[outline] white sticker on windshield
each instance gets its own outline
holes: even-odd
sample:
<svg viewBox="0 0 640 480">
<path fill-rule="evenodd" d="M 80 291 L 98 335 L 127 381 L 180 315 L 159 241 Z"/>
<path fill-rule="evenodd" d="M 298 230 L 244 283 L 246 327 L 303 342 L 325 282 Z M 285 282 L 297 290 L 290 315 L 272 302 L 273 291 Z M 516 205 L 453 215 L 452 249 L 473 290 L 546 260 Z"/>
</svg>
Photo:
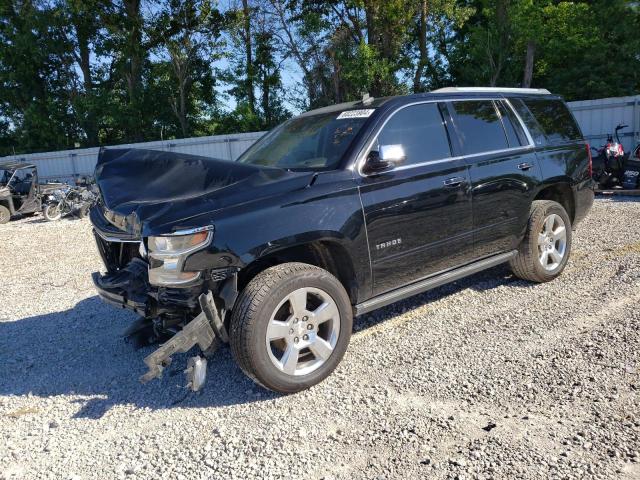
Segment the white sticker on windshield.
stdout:
<svg viewBox="0 0 640 480">
<path fill-rule="evenodd" d="M 362 109 L 358 110 L 345 111 L 343 112 L 336 118 L 339 119 L 363 118 L 368 118 L 374 111 L 374 109 Z"/>
</svg>

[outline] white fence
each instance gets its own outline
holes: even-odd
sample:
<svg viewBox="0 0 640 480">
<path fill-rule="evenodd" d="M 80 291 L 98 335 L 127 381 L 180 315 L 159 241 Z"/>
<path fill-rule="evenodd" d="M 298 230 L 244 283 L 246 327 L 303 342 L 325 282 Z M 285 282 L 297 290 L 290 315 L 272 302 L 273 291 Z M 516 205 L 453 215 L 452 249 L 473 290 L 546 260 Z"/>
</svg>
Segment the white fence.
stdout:
<svg viewBox="0 0 640 480">
<path fill-rule="evenodd" d="M 630 126 L 619 134 L 627 152 L 640 142 L 640 95 L 637 96 L 570 102 L 569 106 L 573 112 L 585 136 L 596 148 L 604 143 L 608 134 L 613 133 L 615 126 L 622 122 Z M 234 160 L 264 134 L 264 132 L 203 137 L 122 145 L 113 148 L 143 148 L 178 152 Z M 96 164 L 99 148 L 88 148 L 53 152 L 18 155 L 0 158 L 0 161 L 12 160 L 37 164 L 40 180 L 70 180 L 79 176 L 92 175 Z"/>
<path fill-rule="evenodd" d="M 577 120 L 585 136 L 590 142 L 592 146 L 599 147 L 604 144 L 609 133 L 614 133 L 615 127 L 619 124 L 625 124 L 629 127 L 619 132 L 625 151 L 629 151 L 640 142 L 640 95 L 635 96 L 570 102 L 568 104 Z"/>
<path fill-rule="evenodd" d="M 156 150 L 170 151 L 219 158 L 229 160 L 235 160 L 249 147 L 265 133 L 263 132 L 202 137 L 121 145 L 106 148 L 142 148 Z M 80 176 L 92 176 L 97 160 L 99 148 L 89 148 L 40 153 L 17 155 L 0 158 L 0 161 L 17 161 L 36 164 L 38 168 L 38 176 L 41 181 L 52 180 L 59 180 L 70 181 Z"/>
</svg>

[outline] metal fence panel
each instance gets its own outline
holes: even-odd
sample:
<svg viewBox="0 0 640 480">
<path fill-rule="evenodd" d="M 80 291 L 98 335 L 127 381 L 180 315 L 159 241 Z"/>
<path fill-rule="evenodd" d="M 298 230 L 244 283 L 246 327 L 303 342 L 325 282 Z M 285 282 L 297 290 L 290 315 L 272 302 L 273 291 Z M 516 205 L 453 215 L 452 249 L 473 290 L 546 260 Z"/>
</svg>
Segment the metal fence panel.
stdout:
<svg viewBox="0 0 640 480">
<path fill-rule="evenodd" d="M 611 98 L 570 102 L 568 103 L 585 136 L 593 146 L 598 147 L 604 144 L 609 133 L 614 133 L 615 127 L 619 124 L 627 124 L 628 128 L 621 130 L 620 135 L 625 151 L 629 151 L 640 142 L 640 95 L 636 96 Z"/>
<path fill-rule="evenodd" d="M 236 160 L 242 153 L 264 134 L 264 132 L 249 133 L 202 137 L 121 145 L 105 148 L 139 148 L 168 151 L 232 160 Z M 19 161 L 37 164 L 38 172 L 41 181 L 52 180 L 72 181 L 79 176 L 89 176 L 93 175 L 99 151 L 99 147 L 70 150 L 9 156 L 0 158 L 0 161 Z"/>
</svg>

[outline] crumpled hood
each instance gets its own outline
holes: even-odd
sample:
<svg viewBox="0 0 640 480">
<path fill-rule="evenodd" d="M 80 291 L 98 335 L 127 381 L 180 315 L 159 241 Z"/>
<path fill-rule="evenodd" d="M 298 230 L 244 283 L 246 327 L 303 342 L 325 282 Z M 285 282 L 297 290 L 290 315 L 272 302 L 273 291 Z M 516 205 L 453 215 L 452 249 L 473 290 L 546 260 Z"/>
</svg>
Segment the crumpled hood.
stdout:
<svg viewBox="0 0 640 480">
<path fill-rule="evenodd" d="M 231 206 L 306 187 L 313 176 L 312 172 L 294 172 L 273 168 L 266 168 L 229 161 L 179 153 L 136 149 L 110 149 L 101 151 L 95 171 L 95 179 L 100 191 L 105 216 L 110 222 L 122 230 L 144 236 L 203 226 L 203 215 Z"/>
</svg>

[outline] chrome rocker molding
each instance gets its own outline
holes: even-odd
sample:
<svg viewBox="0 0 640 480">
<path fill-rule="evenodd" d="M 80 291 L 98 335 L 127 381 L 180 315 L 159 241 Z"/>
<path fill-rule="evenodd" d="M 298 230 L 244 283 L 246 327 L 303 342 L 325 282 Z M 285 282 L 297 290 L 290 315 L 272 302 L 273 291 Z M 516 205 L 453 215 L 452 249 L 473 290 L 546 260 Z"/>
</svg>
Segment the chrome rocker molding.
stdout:
<svg viewBox="0 0 640 480">
<path fill-rule="evenodd" d="M 452 282 L 506 262 L 517 255 L 517 250 L 516 250 L 492 256 L 465 266 L 432 276 L 409 285 L 377 296 L 355 306 L 355 316 L 365 314 L 379 308 Z"/>
</svg>

